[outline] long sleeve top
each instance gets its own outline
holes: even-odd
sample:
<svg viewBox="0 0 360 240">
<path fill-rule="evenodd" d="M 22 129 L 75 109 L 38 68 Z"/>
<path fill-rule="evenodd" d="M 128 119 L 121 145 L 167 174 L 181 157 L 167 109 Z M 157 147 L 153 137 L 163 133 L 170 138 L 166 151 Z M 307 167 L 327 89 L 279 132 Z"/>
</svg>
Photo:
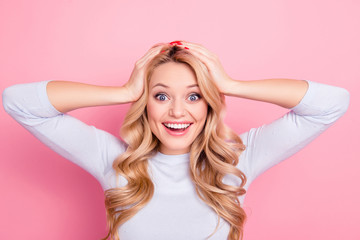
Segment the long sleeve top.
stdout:
<svg viewBox="0 0 360 240">
<path fill-rule="evenodd" d="M 127 181 L 121 176 L 117 182 L 115 172 L 112 167 L 113 160 L 126 150 L 126 144 L 116 137 L 107 132 L 88 125 L 69 115 L 59 112 L 51 105 L 46 92 L 47 81 L 32 83 L 20 84 L 9 87 L 3 92 L 3 104 L 6 111 L 19 123 L 50 148 L 64 157 L 87 171 L 98 180 L 104 190 L 125 185 Z M 217 219 L 216 213 L 201 200 L 197 195 L 189 174 L 189 154 L 175 155 L 165 155 L 159 152 L 148 161 L 151 177 L 155 187 L 154 195 L 150 202 L 133 217 L 122 225 L 118 231 L 121 240 L 154 239 L 158 240 L 167 239 L 185 239 L 192 240 L 205 239 L 216 229 Z M 251 129 L 240 136 L 247 149 L 240 155 L 237 167 L 247 176 L 246 190 L 255 178 L 268 169 L 294 154 L 307 145 L 329 127 L 346 112 L 349 102 L 349 93 L 345 89 L 314 82 L 308 81 L 309 87 L 301 102 L 280 118 L 260 127 Z M 229 231 L 229 224 L 221 218 L 219 230 L 209 239 L 226 239 Z M 223 181 L 228 184 L 239 184 L 239 180 L 227 175 Z M 239 198 L 241 205 L 244 200 L 244 195 Z"/>
</svg>

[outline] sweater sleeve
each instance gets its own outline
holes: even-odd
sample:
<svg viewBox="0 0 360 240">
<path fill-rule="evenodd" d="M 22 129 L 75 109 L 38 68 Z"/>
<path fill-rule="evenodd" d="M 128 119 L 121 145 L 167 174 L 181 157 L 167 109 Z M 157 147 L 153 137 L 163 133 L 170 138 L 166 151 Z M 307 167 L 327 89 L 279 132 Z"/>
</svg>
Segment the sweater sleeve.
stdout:
<svg viewBox="0 0 360 240">
<path fill-rule="evenodd" d="M 51 104 L 47 95 L 46 88 L 48 81 L 14 85 L 5 89 L 3 93 L 3 103 L 5 111 L 11 115 L 14 119 L 34 135 L 38 139 L 50 148 L 65 158 L 71 161 L 87 171 L 97 179 L 103 187 L 106 185 L 105 180 L 106 173 L 111 170 L 113 161 L 119 154 L 125 150 L 125 146 L 121 141 L 111 134 L 88 125 L 77 119 L 67 114 L 64 114 L 56 110 Z"/>
<path fill-rule="evenodd" d="M 285 115 L 269 124 L 266 124 L 258 128 L 254 128 L 240 136 L 246 146 L 246 150 L 240 155 L 239 167 L 247 176 L 249 184 L 258 176 L 265 171 L 275 165 L 288 158 L 303 148 L 338 120 L 347 110 L 349 103 L 349 92 L 345 89 L 315 82 L 308 81 L 309 86 L 305 95 L 299 104 L 293 108 Z"/>
</svg>

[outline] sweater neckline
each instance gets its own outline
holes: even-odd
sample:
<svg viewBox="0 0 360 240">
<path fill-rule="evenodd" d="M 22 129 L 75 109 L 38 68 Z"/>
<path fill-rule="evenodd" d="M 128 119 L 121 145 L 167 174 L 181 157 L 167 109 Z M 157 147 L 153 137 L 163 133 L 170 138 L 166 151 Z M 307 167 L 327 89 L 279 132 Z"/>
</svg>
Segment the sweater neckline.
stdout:
<svg viewBox="0 0 360 240">
<path fill-rule="evenodd" d="M 164 154 L 160 152 L 158 152 L 154 155 L 153 160 L 155 160 L 157 162 L 159 162 L 168 165 L 175 165 L 183 163 L 188 163 L 190 160 L 190 153 L 181 154 L 175 155 L 170 155 Z"/>
</svg>

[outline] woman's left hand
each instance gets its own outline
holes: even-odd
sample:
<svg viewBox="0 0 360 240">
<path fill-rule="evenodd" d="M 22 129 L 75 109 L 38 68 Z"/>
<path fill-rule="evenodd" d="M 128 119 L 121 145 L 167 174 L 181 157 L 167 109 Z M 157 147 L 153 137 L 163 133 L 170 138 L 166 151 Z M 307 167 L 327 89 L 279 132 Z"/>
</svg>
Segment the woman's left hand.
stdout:
<svg viewBox="0 0 360 240">
<path fill-rule="evenodd" d="M 218 88 L 223 94 L 227 95 L 230 93 L 231 87 L 234 82 L 234 80 L 228 76 L 223 67 L 217 55 L 207 49 L 203 46 L 199 44 L 181 41 L 183 47 L 187 47 L 190 52 L 195 56 L 199 58 L 205 65 Z"/>
</svg>

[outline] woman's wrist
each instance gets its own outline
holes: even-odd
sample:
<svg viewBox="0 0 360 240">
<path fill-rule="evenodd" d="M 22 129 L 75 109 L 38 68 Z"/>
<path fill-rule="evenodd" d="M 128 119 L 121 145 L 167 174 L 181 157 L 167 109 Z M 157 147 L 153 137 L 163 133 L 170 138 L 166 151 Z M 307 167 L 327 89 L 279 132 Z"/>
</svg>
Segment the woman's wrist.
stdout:
<svg viewBox="0 0 360 240">
<path fill-rule="evenodd" d="M 240 96 L 242 88 L 241 86 L 243 81 L 239 80 L 237 80 L 229 78 L 228 80 L 224 81 L 223 82 L 222 87 L 221 85 L 220 91 L 225 95 L 229 96 L 233 96 L 242 97 Z"/>
<path fill-rule="evenodd" d="M 104 100 L 104 105 L 114 105 L 127 103 L 131 102 L 131 97 L 124 87 L 114 86 L 113 87 L 107 86 L 109 87 L 105 87 L 104 95 L 102 96 L 106 97 L 102 100 Z"/>
<path fill-rule="evenodd" d="M 140 97 L 142 95 L 138 96 L 125 85 L 117 88 L 116 98 L 115 104 L 120 104 L 131 103 L 137 101 Z"/>
</svg>

